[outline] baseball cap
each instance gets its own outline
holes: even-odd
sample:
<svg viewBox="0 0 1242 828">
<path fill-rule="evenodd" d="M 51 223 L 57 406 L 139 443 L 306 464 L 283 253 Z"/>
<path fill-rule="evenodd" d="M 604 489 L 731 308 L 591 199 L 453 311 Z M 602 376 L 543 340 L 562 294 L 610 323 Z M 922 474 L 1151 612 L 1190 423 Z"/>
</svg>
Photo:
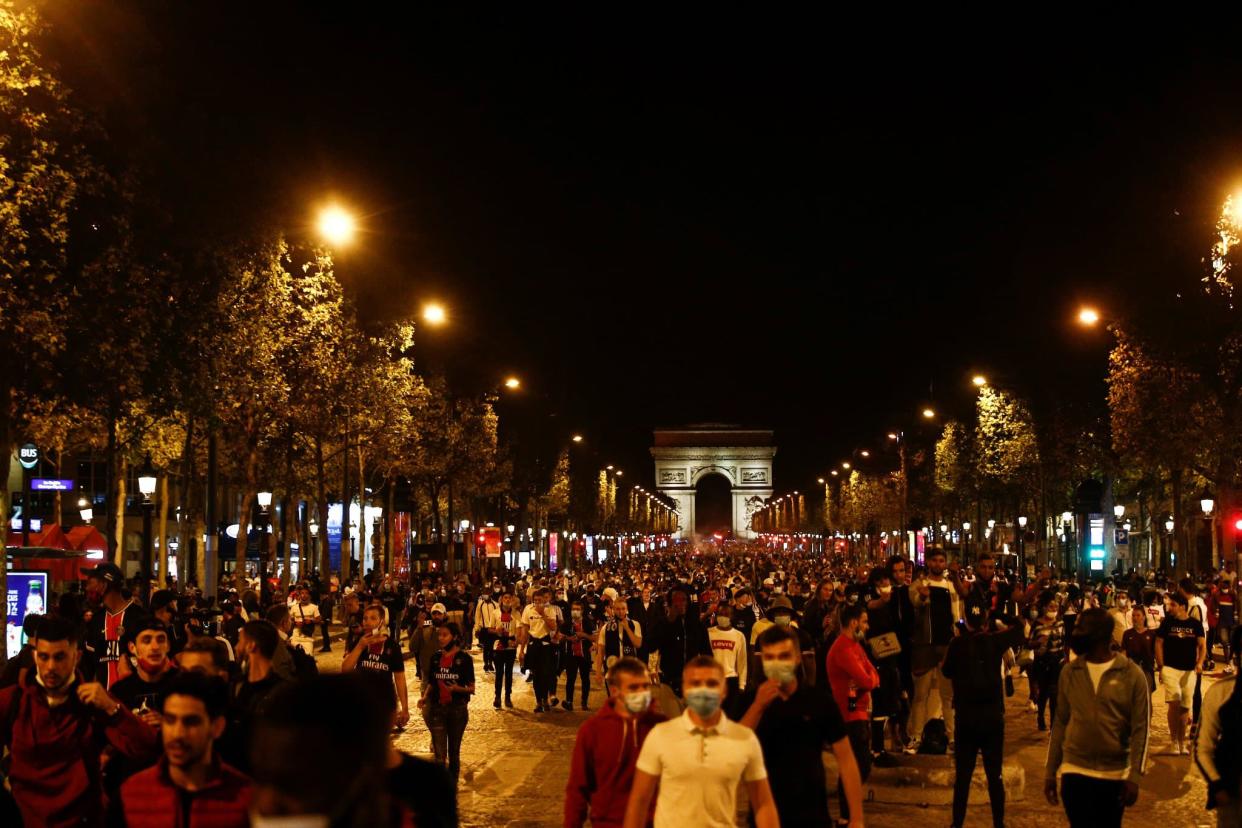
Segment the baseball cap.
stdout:
<svg viewBox="0 0 1242 828">
<path fill-rule="evenodd" d="M 153 612 L 166 607 L 177 599 L 177 594 L 172 590 L 164 589 L 153 592 L 150 599 L 150 610 Z"/>
<path fill-rule="evenodd" d="M 788 611 L 791 615 L 793 612 L 792 604 L 789 599 L 782 596 L 773 600 L 769 612 L 771 614 L 776 614 L 777 610 Z"/>
<path fill-rule="evenodd" d="M 431 606 L 430 613 L 439 612 L 446 615 L 446 609 L 443 603 L 438 602 Z"/>
<path fill-rule="evenodd" d="M 118 566 L 110 562 L 104 562 L 95 567 L 91 568 L 86 567 L 80 568 L 80 573 L 84 576 L 88 578 L 94 577 L 102 580 L 110 584 L 121 585 L 125 581 L 122 573 Z"/>
</svg>

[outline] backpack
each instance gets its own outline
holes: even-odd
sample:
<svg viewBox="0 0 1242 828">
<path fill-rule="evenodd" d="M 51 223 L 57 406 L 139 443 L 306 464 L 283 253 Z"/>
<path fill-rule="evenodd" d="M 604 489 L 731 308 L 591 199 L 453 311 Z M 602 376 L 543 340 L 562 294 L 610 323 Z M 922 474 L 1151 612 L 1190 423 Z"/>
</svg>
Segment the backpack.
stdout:
<svg viewBox="0 0 1242 828">
<path fill-rule="evenodd" d="M 949 741 L 945 721 L 940 718 L 928 720 L 925 725 L 919 746 L 918 753 L 928 755 L 943 755 L 947 753 Z"/>
</svg>

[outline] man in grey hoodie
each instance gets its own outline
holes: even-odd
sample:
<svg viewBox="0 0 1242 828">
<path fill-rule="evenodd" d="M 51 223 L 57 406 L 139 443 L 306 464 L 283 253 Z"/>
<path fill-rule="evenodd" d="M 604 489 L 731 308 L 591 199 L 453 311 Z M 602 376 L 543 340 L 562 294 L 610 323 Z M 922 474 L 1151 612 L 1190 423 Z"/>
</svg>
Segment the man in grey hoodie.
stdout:
<svg viewBox="0 0 1242 828">
<path fill-rule="evenodd" d="M 1104 609 L 1092 609 L 1081 612 L 1070 638 L 1070 647 L 1079 656 L 1062 670 L 1058 684 L 1058 703 L 1052 724 L 1046 764 L 1045 795 L 1051 805 L 1058 804 L 1057 773 L 1061 775 L 1060 797 L 1072 828 L 1111 828 L 1120 826 L 1125 807 L 1137 801 L 1139 780 L 1144 771 L 1149 741 L 1151 707 L 1149 690 L 1143 671 L 1124 655 L 1111 652 L 1114 622 Z"/>
</svg>

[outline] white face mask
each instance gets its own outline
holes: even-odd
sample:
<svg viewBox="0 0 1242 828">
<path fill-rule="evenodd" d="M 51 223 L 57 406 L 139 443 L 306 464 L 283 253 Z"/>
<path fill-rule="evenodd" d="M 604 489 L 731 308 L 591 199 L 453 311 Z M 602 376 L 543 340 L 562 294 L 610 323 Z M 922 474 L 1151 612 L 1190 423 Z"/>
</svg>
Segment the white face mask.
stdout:
<svg viewBox="0 0 1242 828">
<path fill-rule="evenodd" d="M 883 586 L 879 588 L 879 593 L 882 595 L 887 595 L 891 593 L 892 589 L 891 585 L 887 586 Z"/>
<path fill-rule="evenodd" d="M 622 699 L 626 710 L 632 714 L 638 715 L 646 712 L 650 705 L 652 700 L 652 695 L 650 691 L 641 691 L 639 692 L 623 694 Z"/>
</svg>

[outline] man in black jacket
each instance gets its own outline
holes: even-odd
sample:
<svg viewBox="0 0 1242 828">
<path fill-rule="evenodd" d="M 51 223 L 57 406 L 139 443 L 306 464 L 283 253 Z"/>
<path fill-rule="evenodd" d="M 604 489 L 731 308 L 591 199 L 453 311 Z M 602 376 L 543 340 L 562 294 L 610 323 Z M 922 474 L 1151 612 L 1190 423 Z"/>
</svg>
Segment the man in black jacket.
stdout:
<svg viewBox="0 0 1242 828">
<path fill-rule="evenodd" d="M 1004 743 L 1004 695 L 1001 667 L 1006 649 L 1021 646 L 1025 633 L 1020 622 L 1013 618 L 1000 619 L 999 631 L 990 631 L 990 614 L 985 602 L 977 595 L 967 600 L 965 611 L 966 632 L 950 641 L 941 670 L 953 682 L 953 707 L 959 713 L 955 721 L 955 778 L 953 804 L 953 827 L 960 828 L 964 823 L 970 786 L 978 753 L 982 751 L 994 825 L 1003 828 L 1005 794 L 1001 775 Z"/>
<path fill-rule="evenodd" d="M 686 663 L 697 655 L 708 655 L 711 651 L 707 631 L 699 620 L 697 613 L 690 611 L 688 590 L 682 585 L 677 585 L 670 590 L 667 616 L 660 621 L 657 634 L 659 658 L 659 670 L 662 683 L 667 684 L 680 697 L 682 672 Z"/>
</svg>

